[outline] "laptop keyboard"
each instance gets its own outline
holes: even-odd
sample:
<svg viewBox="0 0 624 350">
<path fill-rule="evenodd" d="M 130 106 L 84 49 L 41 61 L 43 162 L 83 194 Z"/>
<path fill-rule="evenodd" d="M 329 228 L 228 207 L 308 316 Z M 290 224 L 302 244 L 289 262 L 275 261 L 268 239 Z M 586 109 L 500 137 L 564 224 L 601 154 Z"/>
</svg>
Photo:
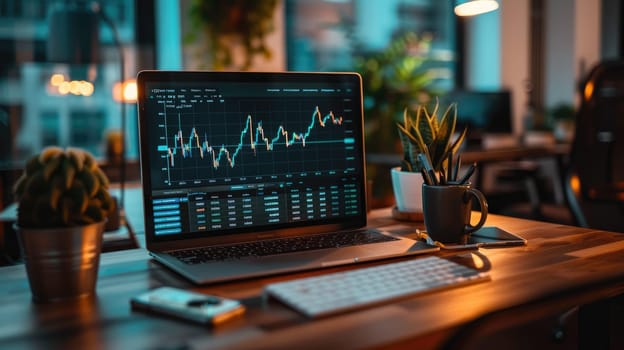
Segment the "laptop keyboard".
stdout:
<svg viewBox="0 0 624 350">
<path fill-rule="evenodd" d="M 429 257 L 340 272 L 270 284 L 265 287 L 265 295 L 272 296 L 305 315 L 312 318 L 331 315 L 397 299 L 489 280 L 489 274 L 434 256 Z"/>
<path fill-rule="evenodd" d="M 274 255 L 313 250 L 344 247 L 358 245 L 378 243 L 396 240 L 398 239 L 385 235 L 373 230 L 359 230 L 355 231 L 339 232 L 309 236 L 278 239 L 246 243 L 224 246 L 206 247 L 197 249 L 192 249 L 169 252 L 170 255 L 187 264 L 196 264 L 215 261 Z"/>
</svg>

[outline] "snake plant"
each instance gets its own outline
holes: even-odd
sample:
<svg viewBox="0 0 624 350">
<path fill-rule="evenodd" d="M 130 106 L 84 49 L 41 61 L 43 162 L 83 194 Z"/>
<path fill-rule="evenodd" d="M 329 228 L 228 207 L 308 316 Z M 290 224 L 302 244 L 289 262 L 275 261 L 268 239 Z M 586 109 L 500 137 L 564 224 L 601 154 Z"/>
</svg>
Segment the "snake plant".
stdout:
<svg viewBox="0 0 624 350">
<path fill-rule="evenodd" d="M 451 103 L 441 116 L 437 101 L 432 112 L 429 111 L 425 105 L 419 105 L 414 116 L 406 107 L 404 111 L 403 123 L 397 122 L 398 130 L 404 153 L 401 167 L 403 171 L 416 172 L 421 172 L 424 167 L 423 157 L 418 154 L 424 154 L 424 160 L 428 161 L 435 172 L 447 174 L 452 164 L 454 157 L 464 140 L 467 130 L 465 129 L 454 139 L 457 120 L 457 103 Z"/>
</svg>

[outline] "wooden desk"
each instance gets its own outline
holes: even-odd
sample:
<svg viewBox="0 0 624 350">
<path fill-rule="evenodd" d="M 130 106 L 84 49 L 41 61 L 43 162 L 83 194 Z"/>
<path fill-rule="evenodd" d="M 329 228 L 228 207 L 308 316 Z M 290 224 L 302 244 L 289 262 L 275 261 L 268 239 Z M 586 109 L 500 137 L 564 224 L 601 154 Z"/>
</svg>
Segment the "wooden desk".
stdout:
<svg viewBox="0 0 624 350">
<path fill-rule="evenodd" d="M 42 348 L 82 349 L 101 348 L 123 349 L 168 348 L 199 348 L 338 349 L 379 347 L 436 348 L 458 329 L 474 320 L 494 315 L 501 315 L 495 326 L 504 327 L 515 325 L 518 321 L 538 319 L 577 306 L 624 293 L 624 235 L 588 229 L 557 225 L 491 215 L 487 222 L 528 238 L 528 246 L 459 252 L 449 251 L 438 254 L 466 264 L 474 263 L 490 273 L 492 281 L 429 294 L 338 316 L 312 321 L 276 302 L 263 300 L 262 289 L 267 283 L 370 265 L 374 263 L 262 278 L 203 287 L 194 286 L 151 260 L 145 250 L 139 249 L 103 254 L 96 298 L 81 301 L 39 305 L 33 304 L 23 266 L 0 267 L 0 349 Z M 161 285 L 180 287 L 242 300 L 248 309 L 244 317 L 213 329 L 179 321 L 131 311 L 128 300 L 133 296 Z M 372 211 L 371 224 L 397 230 L 397 222 L 391 219 L 389 209 Z"/>
</svg>

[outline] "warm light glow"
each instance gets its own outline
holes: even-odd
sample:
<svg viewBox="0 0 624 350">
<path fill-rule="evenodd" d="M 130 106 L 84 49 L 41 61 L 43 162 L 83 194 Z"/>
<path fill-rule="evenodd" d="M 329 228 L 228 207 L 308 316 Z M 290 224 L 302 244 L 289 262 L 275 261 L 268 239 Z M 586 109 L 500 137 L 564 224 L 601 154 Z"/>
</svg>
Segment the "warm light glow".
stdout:
<svg viewBox="0 0 624 350">
<path fill-rule="evenodd" d="M 70 91 L 70 83 L 67 81 L 62 81 L 58 87 L 58 92 L 62 95 L 67 95 Z"/>
<path fill-rule="evenodd" d="M 590 100 L 593 94 L 594 88 L 594 83 L 591 81 L 589 81 L 585 86 L 584 93 L 584 97 L 586 101 Z"/>
<path fill-rule="evenodd" d="M 113 89 L 113 99 L 118 102 L 132 103 L 136 103 L 137 99 L 137 93 L 138 95 L 137 89 L 136 80 L 130 79 L 123 82 L 123 84 L 118 82 L 114 84 Z"/>
<path fill-rule="evenodd" d="M 80 93 L 84 96 L 90 96 L 93 94 L 94 90 L 94 85 L 91 83 L 86 81 L 82 81 L 80 87 Z"/>
<path fill-rule="evenodd" d="M 55 73 L 57 74 L 53 74 L 50 79 L 50 84 L 57 87 L 65 80 L 64 76 L 61 74 Z"/>
<path fill-rule="evenodd" d="M 136 102 L 137 98 L 137 86 L 136 81 L 132 80 L 133 81 L 127 81 L 124 85 L 123 94 L 125 102 Z"/>
<path fill-rule="evenodd" d="M 70 92 L 74 95 L 79 95 L 80 93 L 80 86 L 81 82 L 77 81 L 71 81 L 70 84 Z"/>
<path fill-rule="evenodd" d="M 472 16 L 481 14 L 496 10 L 499 6 L 497 1 L 493 0 L 471 0 L 455 6 L 454 11 L 457 16 Z"/>
<path fill-rule="evenodd" d="M 483 257 L 477 254 L 471 253 L 472 267 L 479 270 L 479 269 L 483 269 L 485 267 L 485 263 Z"/>
<path fill-rule="evenodd" d="M 94 92 L 94 86 L 91 82 L 83 80 L 78 81 L 76 80 L 67 81 L 63 74 L 55 73 L 50 78 L 50 85 L 48 85 L 48 91 L 52 93 L 57 93 L 61 95 L 66 95 L 70 93 L 77 96 L 81 95 L 84 96 L 91 96 Z"/>
<path fill-rule="evenodd" d="M 579 177 L 577 175 L 573 175 L 570 179 L 570 187 L 575 194 L 578 195 L 580 194 L 580 188 L 581 186 Z"/>
</svg>

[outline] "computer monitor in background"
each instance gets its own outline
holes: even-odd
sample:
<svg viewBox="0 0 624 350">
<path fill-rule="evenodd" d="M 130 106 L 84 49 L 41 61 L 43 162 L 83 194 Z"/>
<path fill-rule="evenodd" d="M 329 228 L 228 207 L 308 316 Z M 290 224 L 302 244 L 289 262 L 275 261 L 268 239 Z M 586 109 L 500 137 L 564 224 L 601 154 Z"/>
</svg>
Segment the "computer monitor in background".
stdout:
<svg viewBox="0 0 624 350">
<path fill-rule="evenodd" d="M 469 128 L 467 140 L 469 145 L 476 145 L 480 144 L 483 134 L 493 133 L 502 134 L 512 134 L 511 95 L 508 90 L 492 91 L 456 90 L 448 93 L 440 97 L 440 101 L 443 107 L 453 102 L 457 102 L 458 124 L 456 130 L 462 130 L 465 126 Z"/>
</svg>

